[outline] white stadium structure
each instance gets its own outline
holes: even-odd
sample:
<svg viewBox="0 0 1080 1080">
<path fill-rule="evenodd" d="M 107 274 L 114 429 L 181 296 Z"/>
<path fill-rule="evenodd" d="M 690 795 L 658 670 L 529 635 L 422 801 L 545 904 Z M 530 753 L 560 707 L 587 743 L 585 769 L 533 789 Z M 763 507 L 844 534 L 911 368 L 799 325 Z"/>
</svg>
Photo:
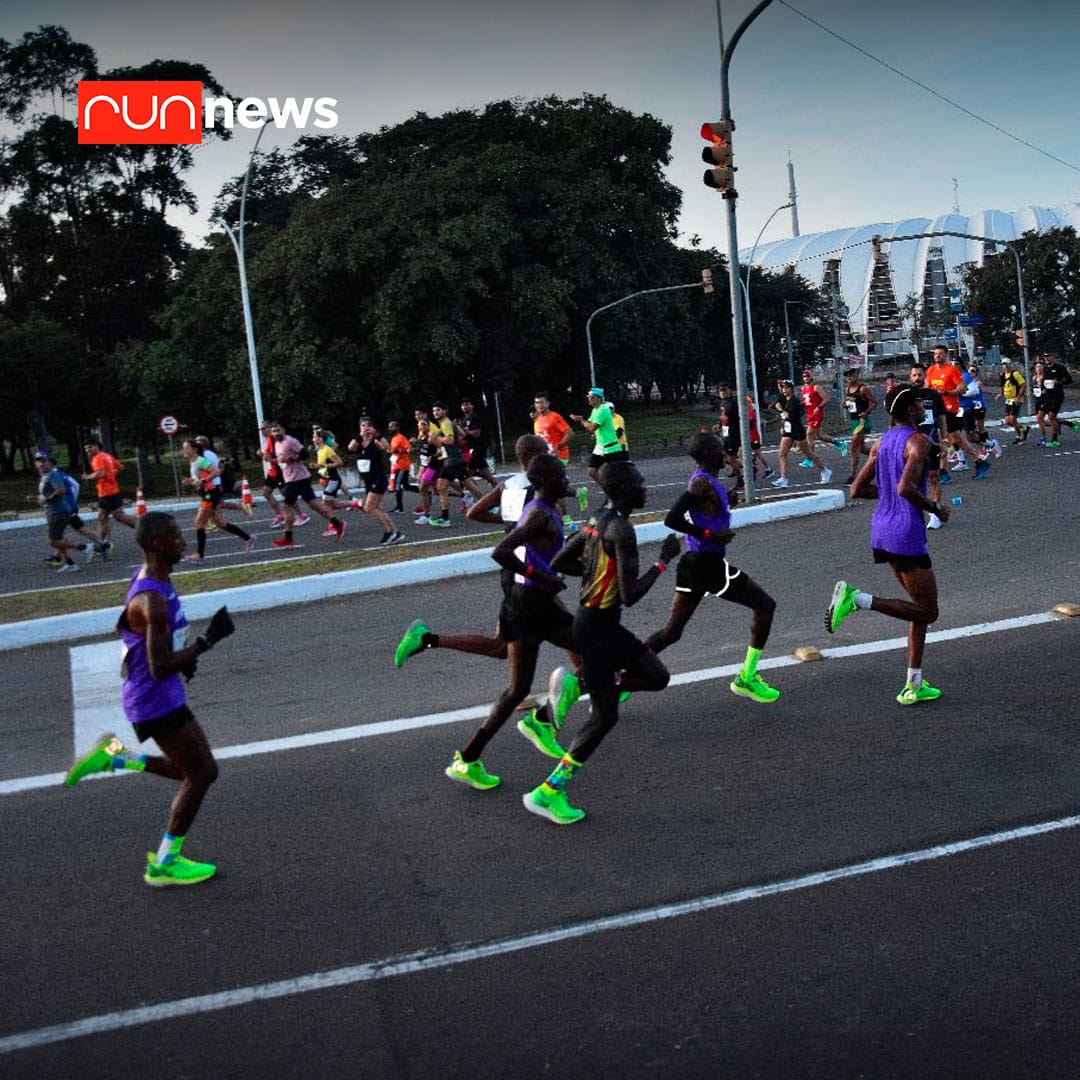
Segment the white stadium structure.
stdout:
<svg viewBox="0 0 1080 1080">
<path fill-rule="evenodd" d="M 1010 241 L 1029 231 L 1072 226 L 1080 233 L 1080 203 L 1071 202 L 1051 209 L 1031 206 L 1012 212 L 990 210 L 968 216 L 952 213 L 934 219 L 916 218 L 793 237 L 760 245 L 755 252 L 741 252 L 741 260 L 772 272 L 782 272 L 790 268 L 820 289 L 841 316 L 835 318 L 842 352 L 860 352 L 868 361 L 913 351 L 908 331 L 898 309 L 913 295 L 922 299 L 930 310 L 940 310 L 947 301 L 949 287 L 960 283 L 958 269 L 964 263 L 982 264 L 987 254 L 994 255 L 995 245 L 979 239 L 939 236 L 889 242 L 894 238 L 941 232 L 962 233 L 995 241 Z M 882 237 L 881 259 L 873 260 L 873 236 Z"/>
</svg>

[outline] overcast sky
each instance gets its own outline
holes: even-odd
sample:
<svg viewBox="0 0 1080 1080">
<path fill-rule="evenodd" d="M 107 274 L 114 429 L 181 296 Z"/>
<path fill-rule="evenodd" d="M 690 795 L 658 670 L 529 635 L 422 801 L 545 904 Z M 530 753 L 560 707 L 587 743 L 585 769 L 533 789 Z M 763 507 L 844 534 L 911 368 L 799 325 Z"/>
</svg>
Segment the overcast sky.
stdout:
<svg viewBox="0 0 1080 1080">
<path fill-rule="evenodd" d="M 772 211 L 788 200 L 786 162 L 795 163 L 801 233 L 949 212 L 954 207 L 954 177 L 962 213 L 1080 200 L 1080 63 L 1080 4 L 1071 1 L 909 0 L 896 4 L 851 0 L 775 0 L 745 33 L 733 56 L 730 82 L 739 196 L 739 246 L 750 247 Z M 509 97 L 601 93 L 633 111 L 652 113 L 674 129 L 670 178 L 684 193 L 682 231 L 720 249 L 726 246 L 721 199 L 701 184 L 699 125 L 719 116 L 719 55 L 716 0 L 502 0 L 355 2 L 312 0 L 280 6 L 272 0 L 211 4 L 203 0 L 1 0 L 0 35 L 10 41 L 43 23 L 56 23 L 96 50 L 101 70 L 167 57 L 203 62 L 234 96 L 337 97 L 341 135 L 397 124 L 419 110 L 432 114 Z M 199 198 L 200 212 L 173 218 L 196 240 L 207 232 L 207 213 L 224 179 L 245 169 L 255 133 L 240 129 L 230 143 L 201 147 L 187 179 Z M 794 7 L 866 51 L 986 119 L 1074 166 L 1059 164 L 939 100 L 797 14 Z M 723 0 L 724 28 L 728 38 L 753 6 L 750 0 Z M 775 216 L 763 240 L 791 235 L 788 210 Z M 296 133 L 269 129 L 262 145 L 290 144 Z"/>
</svg>

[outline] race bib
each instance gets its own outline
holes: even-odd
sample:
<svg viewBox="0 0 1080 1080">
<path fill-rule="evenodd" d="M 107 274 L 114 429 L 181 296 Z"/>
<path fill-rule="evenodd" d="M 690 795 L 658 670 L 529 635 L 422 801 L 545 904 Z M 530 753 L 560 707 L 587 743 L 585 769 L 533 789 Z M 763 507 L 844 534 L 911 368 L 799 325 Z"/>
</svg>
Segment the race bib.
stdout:
<svg viewBox="0 0 1080 1080">
<path fill-rule="evenodd" d="M 1056 384 L 1056 380 L 1052 379 L 1045 379 L 1043 385 L 1045 389 L 1053 389 Z"/>
<path fill-rule="evenodd" d="M 926 426 L 933 427 L 935 423 L 934 416 L 932 408 L 924 407 L 924 414 L 921 426 Z"/>
<path fill-rule="evenodd" d="M 364 474 L 371 472 L 371 459 L 362 458 L 357 461 L 359 473 Z"/>
<path fill-rule="evenodd" d="M 390 463 L 391 469 L 395 469 L 397 465 L 400 455 L 395 453 L 390 455 Z"/>
<path fill-rule="evenodd" d="M 727 425 L 723 425 L 721 428 L 721 433 L 724 438 L 728 438 L 730 433 L 730 427 Z"/>
<path fill-rule="evenodd" d="M 857 403 L 853 400 L 847 400 L 846 403 L 846 407 L 849 413 L 853 414 L 857 413 L 858 409 Z"/>
<path fill-rule="evenodd" d="M 792 423 L 788 420 L 784 420 L 782 426 L 783 432 L 786 434 L 791 434 L 792 430 Z"/>
<path fill-rule="evenodd" d="M 956 416 L 960 416 L 964 415 L 965 410 L 962 405 L 958 405 Z"/>
</svg>

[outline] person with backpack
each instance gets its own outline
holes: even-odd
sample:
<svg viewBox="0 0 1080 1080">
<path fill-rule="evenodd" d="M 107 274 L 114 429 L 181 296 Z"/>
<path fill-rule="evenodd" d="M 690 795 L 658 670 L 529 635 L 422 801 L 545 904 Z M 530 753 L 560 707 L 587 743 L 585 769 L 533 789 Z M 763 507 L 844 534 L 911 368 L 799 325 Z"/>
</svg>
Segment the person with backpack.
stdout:
<svg viewBox="0 0 1080 1080">
<path fill-rule="evenodd" d="M 59 572 L 76 572 L 80 569 L 71 558 L 71 551 L 80 550 L 88 563 L 98 549 L 94 535 L 83 528 L 83 524 L 77 515 L 77 497 L 79 489 L 77 483 L 59 468 L 54 458 L 45 451 L 39 451 L 35 456 L 34 464 L 39 478 L 38 495 L 27 497 L 43 508 L 46 516 L 49 542 L 53 549 L 53 555 L 45 560 L 46 565 L 58 567 Z M 64 539 L 64 533 L 77 520 L 78 530 L 90 538 L 90 543 L 76 543 Z"/>
<path fill-rule="evenodd" d="M 1003 358 L 1001 362 L 1000 390 L 996 396 L 996 400 L 1004 399 L 1004 415 L 1003 424 L 1013 428 L 1015 435 L 1013 445 L 1025 442 L 1031 427 L 1019 423 L 1020 410 L 1023 403 L 1024 389 L 1026 381 L 1023 375 L 1015 369 L 1010 358 Z"/>
<path fill-rule="evenodd" d="M 90 471 L 82 475 L 82 481 L 95 480 L 98 499 L 98 525 L 99 539 L 106 557 L 113 546 L 108 540 L 110 517 L 133 530 L 137 520 L 123 510 L 123 498 L 117 477 L 123 468 L 123 462 L 105 450 L 99 438 L 88 438 L 84 444 L 84 450 L 89 461 Z"/>
</svg>

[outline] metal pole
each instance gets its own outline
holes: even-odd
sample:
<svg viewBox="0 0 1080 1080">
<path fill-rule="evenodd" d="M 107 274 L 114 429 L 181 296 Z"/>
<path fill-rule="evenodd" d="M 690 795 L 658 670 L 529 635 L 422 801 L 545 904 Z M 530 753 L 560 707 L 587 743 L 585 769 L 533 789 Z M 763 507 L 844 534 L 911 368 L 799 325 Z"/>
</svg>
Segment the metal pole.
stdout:
<svg viewBox="0 0 1080 1080">
<path fill-rule="evenodd" d="M 788 308 L 790 301 L 784 300 L 783 305 L 786 343 L 788 364 L 788 372 L 789 380 L 794 382 L 794 360 L 793 345 L 789 323 Z"/>
<path fill-rule="evenodd" d="M 506 461 L 500 401 L 500 396 L 498 391 L 494 391 L 494 396 L 498 434 L 498 438 L 501 464 L 505 465 Z"/>
<path fill-rule="evenodd" d="M 245 332 L 254 399 L 257 428 L 262 424 L 264 419 L 260 381 L 247 277 L 244 238 L 246 199 L 251 172 L 260 140 L 268 125 L 268 120 L 260 129 L 250 156 L 242 187 L 240 205 L 238 229 L 234 232 L 227 223 L 222 222 L 222 226 L 232 245 L 237 258 Z"/>
<path fill-rule="evenodd" d="M 736 204 L 737 193 L 734 187 L 723 195 L 726 206 L 728 241 L 728 264 L 735 364 L 736 389 L 741 443 L 744 449 L 744 457 L 750 457 L 750 431 L 746 402 L 746 383 L 747 346 L 739 300 L 741 284 L 739 269 Z M 743 20 L 722 52 L 721 63 L 721 120 L 731 121 L 729 82 L 729 69 L 732 55 L 741 37 L 748 27 L 773 0 L 761 0 Z M 746 502 L 751 503 L 756 499 L 753 469 L 744 467 L 744 485 Z"/>
</svg>

